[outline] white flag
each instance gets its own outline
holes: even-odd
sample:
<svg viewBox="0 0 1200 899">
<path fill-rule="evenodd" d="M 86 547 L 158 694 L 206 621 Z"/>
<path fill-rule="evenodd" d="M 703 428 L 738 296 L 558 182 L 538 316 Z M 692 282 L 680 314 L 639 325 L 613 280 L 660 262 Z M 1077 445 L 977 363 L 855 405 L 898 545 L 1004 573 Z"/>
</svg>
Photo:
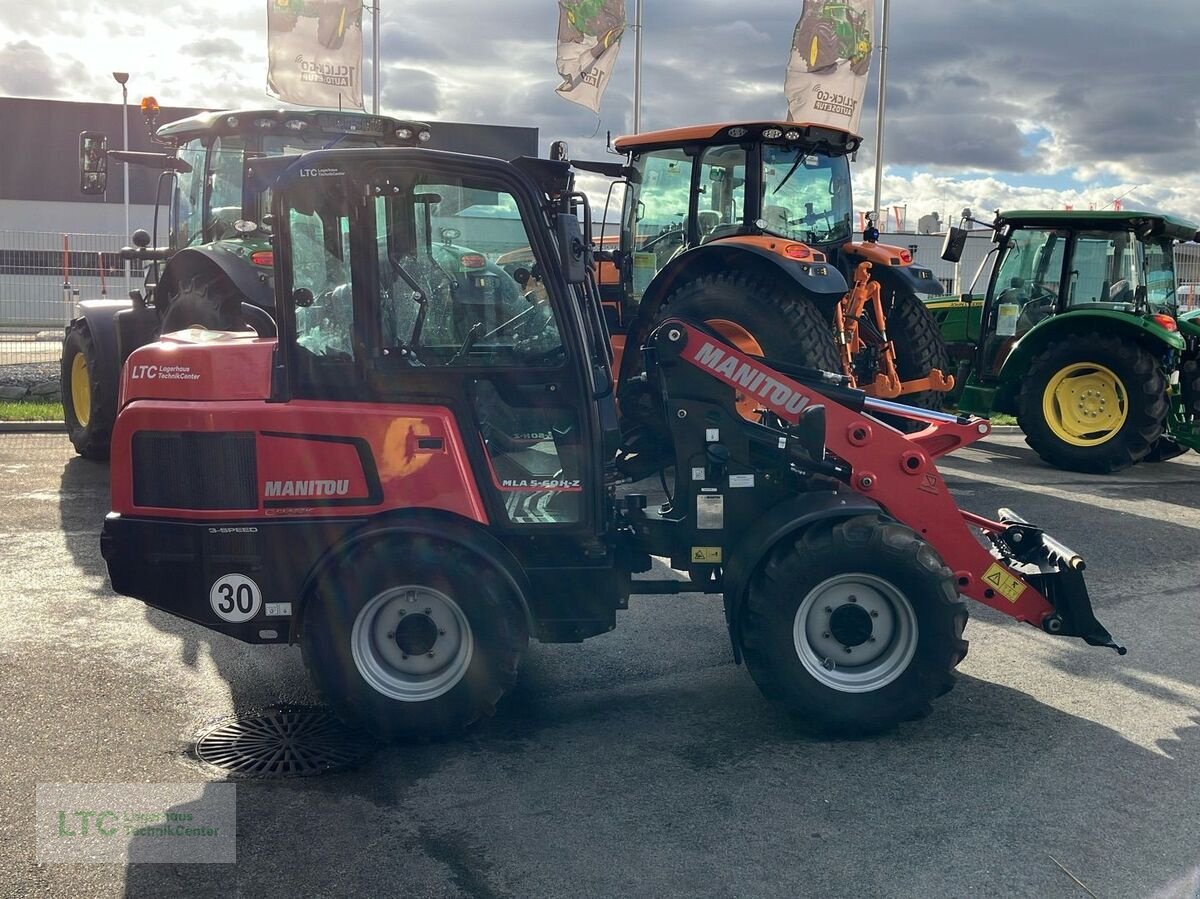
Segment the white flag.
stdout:
<svg viewBox="0 0 1200 899">
<path fill-rule="evenodd" d="M 362 0 L 267 0 L 268 69 L 267 95 L 285 102 L 304 106 L 362 110 L 363 106 L 362 77 Z"/>
<path fill-rule="evenodd" d="M 602 96 L 614 70 L 619 50 L 619 42 L 625 27 L 625 0 L 559 0 L 560 9 L 557 52 L 557 68 L 564 81 L 555 91 L 563 98 L 587 107 L 598 113 Z"/>
<path fill-rule="evenodd" d="M 874 0 L 804 0 L 801 16 L 795 29 L 785 84 L 789 120 L 834 126 L 857 133 L 873 50 Z"/>
</svg>

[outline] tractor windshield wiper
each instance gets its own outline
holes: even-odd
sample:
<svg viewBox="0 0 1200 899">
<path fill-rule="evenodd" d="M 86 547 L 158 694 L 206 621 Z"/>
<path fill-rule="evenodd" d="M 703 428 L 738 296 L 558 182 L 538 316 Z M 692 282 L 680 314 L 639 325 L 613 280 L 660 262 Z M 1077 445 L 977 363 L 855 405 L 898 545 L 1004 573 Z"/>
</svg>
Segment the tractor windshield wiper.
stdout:
<svg viewBox="0 0 1200 899">
<path fill-rule="evenodd" d="M 806 154 L 803 149 L 797 152 L 795 160 L 783 179 L 771 194 L 775 195 L 783 188 L 793 175 L 800 165 Z"/>
</svg>

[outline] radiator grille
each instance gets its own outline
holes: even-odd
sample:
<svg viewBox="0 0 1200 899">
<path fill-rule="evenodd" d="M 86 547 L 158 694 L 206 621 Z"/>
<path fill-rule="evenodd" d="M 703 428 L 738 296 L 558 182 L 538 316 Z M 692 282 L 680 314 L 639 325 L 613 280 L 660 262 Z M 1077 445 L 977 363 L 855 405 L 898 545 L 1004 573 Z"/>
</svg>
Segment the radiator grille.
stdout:
<svg viewBox="0 0 1200 899">
<path fill-rule="evenodd" d="M 134 434 L 132 442 L 132 469 L 135 506 L 147 507 L 204 510 L 252 510 L 257 508 L 255 434 L 238 432 L 211 433 L 142 431 Z"/>
</svg>

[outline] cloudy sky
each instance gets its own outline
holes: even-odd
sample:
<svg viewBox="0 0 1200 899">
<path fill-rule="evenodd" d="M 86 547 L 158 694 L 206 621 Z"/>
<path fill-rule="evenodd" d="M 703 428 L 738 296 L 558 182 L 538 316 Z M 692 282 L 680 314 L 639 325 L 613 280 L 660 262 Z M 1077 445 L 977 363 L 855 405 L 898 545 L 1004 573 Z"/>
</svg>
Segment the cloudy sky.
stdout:
<svg viewBox="0 0 1200 899">
<path fill-rule="evenodd" d="M 908 205 L 909 222 L 932 210 L 955 215 L 965 205 L 981 213 L 1000 207 L 1104 208 L 1119 196 L 1128 208 L 1148 208 L 1200 217 L 1200 19 L 1191 3 L 1161 0 L 894 0 L 891 19 L 884 205 Z M 11 96 L 110 101 L 120 98 L 109 72 L 128 69 L 132 98 L 151 92 L 165 105 L 200 106 L 265 105 L 265 0 L 161 0 L 148 6 L 88 0 L 0 0 L 0 92 Z M 629 37 L 599 116 L 557 97 L 554 55 L 557 9 L 554 0 L 382 0 L 383 111 L 420 118 L 538 126 L 544 147 L 554 138 L 568 138 L 575 156 L 602 154 L 605 132 L 626 133 L 631 127 L 633 46 Z M 781 117 L 787 111 L 781 84 L 800 0 L 645 0 L 644 129 L 698 122 Z M 872 199 L 875 86 L 866 98 L 862 127 L 868 142 L 855 167 L 859 209 L 868 208 Z"/>
</svg>

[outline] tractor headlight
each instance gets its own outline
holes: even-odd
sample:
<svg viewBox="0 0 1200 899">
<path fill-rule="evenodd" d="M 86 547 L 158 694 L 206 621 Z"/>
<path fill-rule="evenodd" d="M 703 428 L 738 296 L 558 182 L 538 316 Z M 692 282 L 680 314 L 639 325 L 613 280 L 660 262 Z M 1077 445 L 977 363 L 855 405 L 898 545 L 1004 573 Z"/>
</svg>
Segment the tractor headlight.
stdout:
<svg viewBox="0 0 1200 899">
<path fill-rule="evenodd" d="M 395 135 L 398 139 L 405 140 L 411 139 L 413 135 L 413 132 L 411 128 L 403 127 L 395 129 Z"/>
<path fill-rule="evenodd" d="M 430 130 L 421 130 L 418 134 L 418 140 L 423 143 L 428 142 L 432 136 Z"/>
</svg>

